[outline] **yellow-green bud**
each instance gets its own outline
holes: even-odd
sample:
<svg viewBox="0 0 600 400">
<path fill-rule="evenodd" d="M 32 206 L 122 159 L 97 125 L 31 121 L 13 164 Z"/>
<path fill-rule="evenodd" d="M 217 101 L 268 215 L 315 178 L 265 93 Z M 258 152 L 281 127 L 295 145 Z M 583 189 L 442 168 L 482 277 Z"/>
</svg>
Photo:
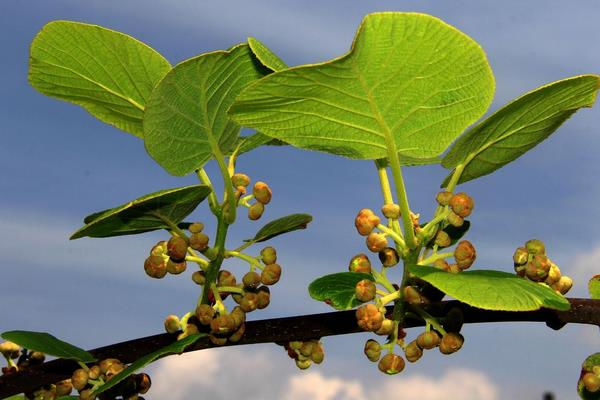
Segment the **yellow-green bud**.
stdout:
<svg viewBox="0 0 600 400">
<path fill-rule="evenodd" d="M 366 331 L 376 331 L 381 328 L 384 316 L 377 307 L 373 304 L 369 303 L 358 308 L 356 312 L 357 323 L 359 327 Z"/>
<path fill-rule="evenodd" d="M 380 222 L 380 218 L 370 209 L 365 208 L 360 210 L 355 219 L 355 226 L 357 230 L 360 235 L 365 236 L 369 235 L 373 230 Z"/>
<path fill-rule="evenodd" d="M 440 247 L 445 247 L 450 246 L 451 242 L 451 239 L 447 232 L 440 230 L 436 234 L 434 243 Z"/>
<path fill-rule="evenodd" d="M 372 232 L 367 236 L 366 243 L 367 246 L 370 251 L 377 253 L 383 250 L 387 247 L 388 243 L 385 235 L 378 233 Z"/>
<path fill-rule="evenodd" d="M 253 188 L 253 194 L 256 200 L 260 203 L 264 205 L 268 204 L 271 200 L 272 196 L 272 191 L 266 183 L 258 181 L 260 182 L 256 182 Z"/>
<path fill-rule="evenodd" d="M 427 350 L 432 349 L 436 347 L 440 344 L 440 337 L 436 332 L 432 331 L 425 331 L 418 336 L 416 340 L 417 345 L 422 349 L 426 349 Z"/>
<path fill-rule="evenodd" d="M 472 265 L 476 258 L 476 251 L 473 245 L 467 240 L 462 240 L 464 241 L 460 241 L 454 251 L 454 257 L 458 266 L 463 270 L 468 268 Z"/>
<path fill-rule="evenodd" d="M 266 246 L 268 247 L 263 248 L 260 253 L 262 261 L 265 265 L 272 264 L 276 262 L 277 260 L 277 256 L 276 249 L 270 246 Z"/>
<path fill-rule="evenodd" d="M 389 353 L 382 357 L 378 364 L 379 370 L 387 374 L 391 375 L 396 374 L 400 372 L 404 369 L 405 365 L 404 359 L 398 355 L 391 353 Z"/>
<path fill-rule="evenodd" d="M 204 251 L 208 246 L 209 241 L 209 237 L 205 234 L 201 232 L 196 232 L 198 233 L 193 233 L 190 237 L 190 239 L 189 244 L 192 249 L 199 251 Z"/>
<path fill-rule="evenodd" d="M 182 262 L 177 262 L 170 259 L 167 263 L 166 268 L 168 273 L 176 275 L 179 274 L 183 273 L 186 269 L 187 265 L 185 260 L 181 261 Z"/>
<path fill-rule="evenodd" d="M 381 262 L 384 267 L 391 267 L 397 265 L 399 261 L 399 256 L 397 252 L 394 248 L 390 247 L 387 247 L 378 253 L 379 258 Z"/>
<path fill-rule="evenodd" d="M 272 285 L 278 282 L 280 278 L 281 274 L 281 268 L 279 264 L 274 263 L 274 264 L 267 264 L 261 273 L 261 282 L 265 285 Z"/>
<path fill-rule="evenodd" d="M 441 353 L 446 354 L 451 354 L 459 350 L 462 346 L 464 342 L 464 337 L 459 333 L 452 332 L 444 334 L 439 344 L 439 349 Z"/>
<path fill-rule="evenodd" d="M 302 360 L 298 359 L 296 360 L 295 361 L 296 365 L 299 369 L 304 370 L 309 368 L 311 364 L 311 360 L 310 359 L 306 359 Z"/>
<path fill-rule="evenodd" d="M 74 388 L 79 391 L 81 392 L 82 389 L 84 389 L 88 382 L 88 377 L 89 379 L 88 372 L 81 368 L 74 371 L 71 377 L 71 382 Z"/>
<path fill-rule="evenodd" d="M 401 215 L 401 213 L 400 208 L 398 204 L 386 204 L 381 209 L 382 213 L 386 218 L 391 219 L 398 219 Z"/>
<path fill-rule="evenodd" d="M 464 219 L 455 213 L 454 212 L 450 212 L 446 218 L 447 222 L 451 225 L 455 227 L 459 227 L 463 225 L 464 221 Z"/>
<path fill-rule="evenodd" d="M 241 186 L 246 187 L 250 184 L 250 179 L 246 174 L 240 173 L 236 173 L 231 176 L 232 185 L 235 187 Z"/>
<path fill-rule="evenodd" d="M 195 271 L 193 272 L 191 277 L 194 283 L 198 284 L 199 285 L 204 285 L 206 282 L 206 275 L 204 271 Z"/>
<path fill-rule="evenodd" d="M 193 234 L 196 233 L 201 233 L 204 228 L 204 224 L 200 222 L 196 222 L 191 224 L 190 225 L 188 228 L 189 232 Z"/>
<path fill-rule="evenodd" d="M 370 339 L 366 341 L 364 348 L 364 353 L 370 361 L 375 362 L 379 361 L 381 354 L 381 345 L 376 341 L 372 339 Z"/>
<path fill-rule="evenodd" d="M 9 341 L 6 341 L 0 344 L 0 353 L 5 356 L 4 357 L 12 359 L 14 359 L 18 358 L 20 350 L 20 346 L 14 343 Z"/>
<path fill-rule="evenodd" d="M 349 265 L 349 272 L 356 272 L 371 273 L 371 264 L 368 258 L 364 253 L 360 253 L 351 259 Z"/>
<path fill-rule="evenodd" d="M 211 305 L 207 304 L 200 304 L 196 309 L 195 314 L 200 323 L 204 325 L 209 325 L 215 315 L 215 311 Z"/>
<path fill-rule="evenodd" d="M 180 330 L 180 321 L 177 315 L 170 315 L 166 317 L 164 321 L 164 325 L 166 332 L 170 333 L 174 333 Z"/>
<path fill-rule="evenodd" d="M 249 271 L 243 276 L 242 280 L 244 287 L 252 289 L 255 289 L 261 282 L 261 275 L 254 271 Z"/>
<path fill-rule="evenodd" d="M 248 218 L 251 220 L 257 220 L 261 217 L 264 212 L 264 207 L 263 203 L 257 202 L 251 206 L 250 207 L 248 211 Z"/>
<path fill-rule="evenodd" d="M 411 341 L 404 350 L 405 351 L 405 355 L 407 360 L 412 363 L 415 362 L 422 357 L 423 352 L 422 350 L 418 345 L 416 341 Z"/>
<path fill-rule="evenodd" d="M 600 389 L 600 376 L 599 378 L 596 374 L 589 372 L 585 374 L 584 374 L 581 380 L 582 380 L 583 383 L 587 391 L 594 393 L 599 391 Z"/>
<path fill-rule="evenodd" d="M 390 319 L 384 318 L 384 319 L 380 328 L 376 331 L 374 332 L 378 335 L 385 336 L 390 335 L 394 332 L 395 325 L 394 321 Z"/>
<path fill-rule="evenodd" d="M 364 302 L 368 302 L 374 299 L 376 294 L 376 287 L 374 282 L 368 279 L 363 279 L 356 284 L 355 291 L 355 296 L 359 301 Z"/>
<path fill-rule="evenodd" d="M 166 262 L 162 256 L 156 255 L 150 255 L 145 261 L 144 265 L 144 269 L 147 275 L 151 277 L 156 279 L 160 279 L 164 277 L 167 273 Z"/>
<path fill-rule="evenodd" d="M 528 241 L 527 241 L 525 245 L 526 248 L 529 253 L 533 255 L 544 255 L 546 254 L 545 247 L 544 243 L 540 240 L 536 239 L 532 239 Z"/>
<path fill-rule="evenodd" d="M 451 207 L 453 212 L 459 216 L 464 218 L 470 215 L 474 207 L 474 203 L 472 198 L 465 193 L 463 191 L 452 196 L 449 202 L 450 207 Z"/>
<path fill-rule="evenodd" d="M 449 205 L 451 199 L 454 193 L 446 191 L 441 191 L 443 192 L 439 192 L 436 196 L 436 200 L 440 206 L 445 206 Z"/>
<path fill-rule="evenodd" d="M 528 261 L 529 254 L 526 248 L 524 247 L 518 247 L 515 251 L 513 255 L 513 261 L 515 265 L 516 266 L 520 266 L 525 265 Z"/>
</svg>

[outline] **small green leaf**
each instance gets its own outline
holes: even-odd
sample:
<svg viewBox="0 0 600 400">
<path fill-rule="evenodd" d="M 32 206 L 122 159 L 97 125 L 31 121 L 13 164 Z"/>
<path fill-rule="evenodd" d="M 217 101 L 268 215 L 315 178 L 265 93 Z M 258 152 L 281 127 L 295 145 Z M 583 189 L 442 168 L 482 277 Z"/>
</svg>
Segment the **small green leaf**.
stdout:
<svg viewBox="0 0 600 400">
<path fill-rule="evenodd" d="M 139 137 L 143 137 L 142 120 L 146 101 L 155 85 L 171 68 L 169 62 L 153 49 L 141 42 L 127 35 L 95 25 L 66 21 L 54 21 L 45 25 L 35 38 L 31 46 L 30 57 L 29 80 L 34 88 L 46 95 L 80 105 L 100 120 Z"/>
<path fill-rule="evenodd" d="M 2 399 L 5 400 L 27 400 L 27 398 L 23 395 L 15 395 Z M 63 398 L 58 399 L 59 400 Z"/>
<path fill-rule="evenodd" d="M 228 118 L 227 111 L 238 94 L 251 82 L 264 76 L 267 72 L 252 54 L 247 45 L 243 44 L 234 47 L 228 51 L 217 51 L 203 54 L 180 63 L 167 74 L 155 88 L 148 101 L 144 118 L 144 134 L 146 149 L 152 158 L 171 174 L 182 176 L 199 168 L 218 153 L 227 153 L 238 137 L 240 127 Z"/>
<path fill-rule="evenodd" d="M 460 166 L 465 167 L 457 183 L 463 183 L 490 173 L 513 161 L 544 140 L 581 107 L 592 107 L 600 84 L 600 75 L 581 75 L 548 84 L 523 95 L 503 107 L 460 137 L 442 160 L 442 165 L 449 170 Z M 446 186 L 450 178 L 450 174 L 441 186 Z"/>
<path fill-rule="evenodd" d="M 316 300 L 325 302 L 338 310 L 345 310 L 353 308 L 363 303 L 355 298 L 355 290 L 356 284 L 362 280 L 366 279 L 374 281 L 372 274 L 353 272 L 342 272 L 323 276 L 313 281 L 309 286 L 308 290 L 311 297 Z"/>
<path fill-rule="evenodd" d="M 398 151 L 400 156 L 420 159 L 436 157 L 468 126 L 484 113 L 492 100 L 494 85 L 493 75 L 484 53 L 478 44 L 466 35 L 435 17 L 414 13 L 387 12 L 370 14 L 363 19 L 348 54 L 325 63 L 295 67 L 273 73 L 247 87 L 239 96 L 229 111 L 235 121 L 300 148 L 321 151 L 358 159 L 380 159 L 388 156 L 388 151 Z M 394 143 L 395 149 L 387 149 Z"/>
<path fill-rule="evenodd" d="M 239 137 L 236 142 L 235 146 L 233 146 L 230 153 L 235 152 L 238 156 L 245 153 L 249 152 L 259 147 L 264 145 L 277 146 L 284 146 L 288 144 L 276 139 L 272 138 L 259 132 L 256 133 L 248 136 L 243 137 Z"/>
<path fill-rule="evenodd" d="M 160 349 L 144 356 L 132 363 L 122 371 L 115 375 L 107 382 L 99 388 L 93 393 L 97 395 L 113 387 L 126 378 L 147 365 L 162 357 L 174 354 L 182 353 L 185 349 L 187 347 L 194 343 L 201 338 L 207 335 L 206 333 L 200 333 L 196 334 L 193 334 L 186 337 Z"/>
<path fill-rule="evenodd" d="M 97 361 L 89 352 L 58 339 L 50 334 L 43 332 L 21 331 L 16 330 L 4 332 L 0 335 L 3 339 L 13 342 L 29 350 L 42 352 L 48 355 L 66 359 L 70 359 L 87 363 Z"/>
<path fill-rule="evenodd" d="M 149 194 L 117 207 L 89 215 L 84 220 L 85 225 L 74 233 L 70 239 L 75 239 L 83 237 L 106 237 L 137 234 L 160 229 L 170 229 L 168 222 L 176 224 L 192 212 L 210 193 L 210 188 L 202 184 L 184 187 L 164 190 Z"/>
<path fill-rule="evenodd" d="M 457 274 L 450 273 L 426 266 L 410 265 L 409 269 L 410 273 L 427 282 L 448 295 L 462 302 L 478 308 L 490 310 L 515 311 L 530 311 L 539 309 L 543 307 L 565 311 L 570 308 L 570 303 L 563 297 L 548 287 L 505 272 L 489 270 L 482 270 L 464 271 Z"/>
<path fill-rule="evenodd" d="M 293 214 L 271 221 L 265 225 L 255 234 L 254 238 L 244 240 L 247 242 L 252 242 L 256 243 L 265 241 L 282 234 L 301 229 L 305 229 L 312 220 L 312 216 L 307 214 Z"/>
<path fill-rule="evenodd" d="M 591 278 L 588 284 L 589 293 L 591 298 L 600 300 L 600 275 L 595 275 L 595 276 Z"/>
<path fill-rule="evenodd" d="M 289 67 L 274 53 L 261 42 L 259 40 L 249 36 L 248 40 L 248 44 L 253 53 L 260 62 L 266 67 L 273 71 L 280 71 Z"/>
</svg>

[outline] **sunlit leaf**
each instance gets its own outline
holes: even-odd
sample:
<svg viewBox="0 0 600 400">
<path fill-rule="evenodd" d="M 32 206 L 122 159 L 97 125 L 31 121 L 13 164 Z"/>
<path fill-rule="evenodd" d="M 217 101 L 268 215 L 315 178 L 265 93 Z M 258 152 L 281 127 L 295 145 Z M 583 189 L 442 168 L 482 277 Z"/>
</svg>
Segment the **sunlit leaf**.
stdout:
<svg viewBox="0 0 600 400">
<path fill-rule="evenodd" d="M 92 362 L 97 360 L 89 352 L 61 340 L 48 333 L 42 332 L 22 331 L 16 330 L 4 332 L 0 335 L 3 339 L 13 342 L 29 350 L 42 352 L 48 355 L 66 359 L 70 359 L 87 363 Z"/>
<path fill-rule="evenodd" d="M 355 292 L 356 284 L 365 279 L 375 281 L 371 274 L 355 272 L 342 272 L 323 276 L 315 280 L 310 284 L 308 289 L 311 297 L 316 300 L 325 302 L 336 309 L 341 310 L 351 309 L 363 303 L 355 298 Z"/>
</svg>

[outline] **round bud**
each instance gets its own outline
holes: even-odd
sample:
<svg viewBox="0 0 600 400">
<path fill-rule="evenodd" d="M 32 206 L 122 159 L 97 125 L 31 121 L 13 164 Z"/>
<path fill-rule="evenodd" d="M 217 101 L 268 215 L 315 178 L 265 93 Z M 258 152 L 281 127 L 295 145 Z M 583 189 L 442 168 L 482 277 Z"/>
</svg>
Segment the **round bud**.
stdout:
<svg viewBox="0 0 600 400">
<path fill-rule="evenodd" d="M 258 295 L 255 293 L 250 292 L 246 292 L 240 301 L 239 305 L 242 310 L 247 313 L 256 310 L 258 306 Z"/>
<path fill-rule="evenodd" d="M 464 224 L 464 219 L 455 213 L 454 212 L 450 212 L 446 218 L 447 222 L 451 225 L 455 227 L 460 227 Z"/>
<path fill-rule="evenodd" d="M 309 368 L 311 364 L 311 360 L 310 359 L 306 359 L 302 360 L 298 359 L 296 360 L 295 361 L 296 365 L 299 369 L 304 370 Z"/>
<path fill-rule="evenodd" d="M 356 272 L 371 273 L 371 264 L 368 258 L 364 253 L 360 253 L 351 259 L 349 265 L 349 272 Z"/>
<path fill-rule="evenodd" d="M 156 279 L 160 279 L 164 277 L 167 273 L 166 263 L 163 257 L 158 255 L 150 255 L 145 261 L 144 265 L 144 269 L 147 275 L 151 277 Z"/>
<path fill-rule="evenodd" d="M 269 264 L 265 266 L 265 267 L 261 273 L 261 282 L 265 285 L 272 285 L 278 282 L 280 278 L 281 274 L 281 268 L 279 264 L 273 263 L 274 264 Z"/>
<path fill-rule="evenodd" d="M 459 268 L 463 270 L 468 268 L 472 265 L 476 258 L 476 251 L 473 245 L 467 240 L 462 240 L 464 241 L 460 241 L 454 251 L 454 257 Z"/>
<path fill-rule="evenodd" d="M 193 233 L 190 238 L 189 243 L 190 247 L 195 250 L 199 251 L 203 251 L 208 248 L 209 238 L 206 234 L 199 232 L 197 233 Z"/>
<path fill-rule="evenodd" d="M 537 254 L 526 264 L 525 270 L 525 275 L 531 280 L 538 282 L 543 282 L 547 277 L 550 270 L 550 263 L 548 259 L 545 255 Z"/>
<path fill-rule="evenodd" d="M 271 200 L 272 196 L 272 192 L 268 185 L 264 182 L 257 181 L 254 185 L 253 190 L 253 194 L 256 200 L 260 203 L 264 205 L 268 204 Z"/>
<path fill-rule="evenodd" d="M 396 265 L 399 261 L 399 256 L 397 252 L 394 248 L 390 247 L 387 247 L 378 253 L 379 258 L 381 262 L 384 267 L 391 267 Z"/>
<path fill-rule="evenodd" d="M 451 239 L 447 232 L 440 230 L 436 234 L 434 243 L 440 247 L 445 247 L 450 246 L 451 242 Z"/>
<path fill-rule="evenodd" d="M 449 264 L 448 267 L 447 272 L 457 274 L 455 273 L 460 273 L 462 270 L 457 264 L 453 263 L 454 264 Z"/>
<path fill-rule="evenodd" d="M 412 363 L 415 362 L 421 358 L 423 353 L 422 349 L 419 347 L 416 341 L 411 341 L 404 350 L 405 354 L 407 360 Z"/>
<path fill-rule="evenodd" d="M 414 305 L 419 305 L 424 303 L 424 300 L 421 295 L 419 291 L 416 287 L 412 286 L 408 285 L 410 286 L 405 286 L 403 290 L 404 300 L 408 303 Z"/>
<path fill-rule="evenodd" d="M 125 369 L 125 367 L 122 363 L 118 362 L 114 362 L 109 366 L 104 374 L 109 381 L 114 375 L 115 375 L 119 373 Z"/>
<path fill-rule="evenodd" d="M 384 318 L 384 319 L 380 328 L 376 331 L 374 332 L 378 335 L 385 336 L 390 335 L 394 332 L 395 325 L 394 321 L 390 319 Z"/>
<path fill-rule="evenodd" d="M 167 254 L 167 241 L 160 241 L 155 245 L 153 246 L 150 252 L 150 255 L 158 255 L 162 256 Z"/>
<path fill-rule="evenodd" d="M 243 336 L 245 332 L 245 323 L 242 323 L 237 329 L 228 339 L 229 341 L 235 343 L 239 341 Z"/>
<path fill-rule="evenodd" d="M 167 333 L 174 333 L 179 331 L 180 329 L 180 321 L 177 315 L 170 315 L 165 318 L 164 322 L 164 326 Z"/>
<path fill-rule="evenodd" d="M 518 247 L 515 251 L 513 255 L 513 260 L 515 267 L 525 265 L 528 261 L 529 254 L 526 248 L 524 247 Z"/>
<path fill-rule="evenodd" d="M 257 202 L 251 206 L 250 207 L 248 211 L 248 218 L 251 220 L 257 220 L 261 217 L 264 212 L 264 207 L 263 203 Z"/>
<path fill-rule="evenodd" d="M 230 271 L 226 270 L 220 270 L 218 274 L 218 286 L 236 286 L 236 279 L 235 277 Z"/>
<path fill-rule="evenodd" d="M 573 285 L 573 281 L 570 277 L 566 276 L 561 276 L 561 277 L 558 282 L 554 283 L 556 284 L 551 285 L 552 288 L 561 294 L 565 294 L 570 290 Z"/>
<path fill-rule="evenodd" d="M 462 346 L 464 342 L 463 336 L 459 333 L 453 332 L 444 334 L 442 338 L 439 345 L 439 349 L 442 354 L 451 354 L 458 351 Z"/>
<path fill-rule="evenodd" d="M 277 256 L 276 249 L 270 246 L 263 248 L 260 253 L 262 261 L 265 265 L 272 264 L 276 262 L 277 260 Z"/>
<path fill-rule="evenodd" d="M 99 365 L 95 365 L 91 367 L 90 366 L 88 373 L 89 379 L 98 379 L 101 375 L 102 373 L 100 369 Z"/>
<path fill-rule="evenodd" d="M 121 363 L 118 359 L 114 358 L 109 358 L 102 360 L 99 364 L 101 374 L 106 374 L 109 368 L 114 364 L 121 364 Z"/>
<path fill-rule="evenodd" d="M 546 253 L 545 247 L 544 243 L 540 240 L 536 239 L 532 239 L 528 241 L 527 241 L 525 245 L 526 248 L 529 253 L 529 254 L 536 255 L 545 255 Z"/>
<path fill-rule="evenodd" d="M 201 233 L 204 228 L 204 224 L 200 222 L 194 222 L 188 227 L 188 231 L 193 234 L 196 233 Z"/>
<path fill-rule="evenodd" d="M 246 187 L 250 184 L 250 179 L 246 174 L 240 173 L 236 173 L 231 176 L 232 185 L 235 187 L 241 186 Z"/>
<path fill-rule="evenodd" d="M 167 250 L 168 254 L 172 260 L 177 261 L 184 260 L 187 253 L 187 248 L 188 246 L 186 241 L 183 237 L 175 236 L 171 237 L 167 243 Z"/>
<path fill-rule="evenodd" d="M 69 395 L 72 391 L 73 390 L 73 386 L 70 379 L 66 379 L 61 381 L 60 381 L 55 384 L 55 391 L 57 396 L 65 396 Z"/>
<path fill-rule="evenodd" d="M 212 334 L 209 334 L 209 340 L 216 346 L 222 346 L 226 344 L 228 339 L 229 338 L 223 337 L 219 337 Z"/>
<path fill-rule="evenodd" d="M 243 276 L 242 281 L 245 288 L 254 289 L 260 285 L 261 281 L 261 275 L 254 271 L 249 271 Z"/>
<path fill-rule="evenodd" d="M 440 259 L 433 262 L 433 266 L 438 269 L 442 270 L 447 271 L 450 269 L 449 263 L 445 260 L 444 259 Z"/>
<path fill-rule="evenodd" d="M 93 394 L 93 390 L 91 389 L 86 389 L 79 392 L 79 400 L 94 400 L 96 397 L 97 396 Z"/>
<path fill-rule="evenodd" d="M 230 313 L 231 317 L 233 318 L 234 324 L 235 327 L 238 328 L 245 322 L 246 318 L 246 313 L 238 306 L 236 306 Z"/>
<path fill-rule="evenodd" d="M 380 218 L 370 209 L 365 208 L 360 210 L 355 219 L 355 226 L 357 230 L 360 235 L 365 236 L 369 235 L 373 230 L 380 222 Z"/>
<path fill-rule="evenodd" d="M 378 364 L 379 370 L 387 374 L 391 375 L 396 374 L 400 372 L 404 369 L 405 365 L 404 359 L 398 355 L 390 353 L 382 357 Z"/>
<path fill-rule="evenodd" d="M 166 269 L 168 273 L 173 274 L 175 275 L 180 274 L 186 270 L 187 265 L 185 260 L 178 262 L 174 261 L 170 258 L 166 265 Z"/>
<path fill-rule="evenodd" d="M 209 325 L 215 315 L 215 311 L 211 305 L 207 304 L 201 304 L 195 309 L 195 314 L 200 323 L 204 325 Z"/>
<path fill-rule="evenodd" d="M 193 282 L 199 285 L 204 285 L 206 282 L 206 275 L 204 271 L 194 271 L 192 274 L 191 279 L 192 277 Z"/>
<path fill-rule="evenodd" d="M 437 332 L 431 331 L 425 331 L 418 336 L 416 340 L 417 345 L 422 349 L 428 350 L 437 347 L 440 343 L 440 338 Z"/>
<path fill-rule="evenodd" d="M 235 321 L 229 314 L 226 314 L 215 317 L 210 324 L 211 329 L 211 333 L 221 335 L 225 335 L 229 334 L 233 332 L 235 328 Z"/>
<path fill-rule="evenodd" d="M 401 213 L 400 208 L 398 204 L 386 204 L 381 209 L 382 213 L 386 218 L 391 219 L 398 219 L 401 215 Z"/>
<path fill-rule="evenodd" d="M 357 309 L 356 314 L 357 323 L 359 327 L 366 331 L 375 331 L 381 328 L 384 316 L 377 307 L 373 304 L 370 303 L 365 305 L 361 306 Z"/>
<path fill-rule="evenodd" d="M 145 373 L 141 373 L 136 375 L 135 376 L 135 385 L 138 393 L 140 394 L 144 394 L 148 392 L 151 386 L 151 380 L 149 375 Z"/>
<path fill-rule="evenodd" d="M 29 365 L 38 365 L 42 364 L 45 360 L 45 354 L 41 352 L 38 351 L 34 351 L 29 353 L 28 357 Z"/>
<path fill-rule="evenodd" d="M 355 296 L 359 301 L 364 302 L 368 302 L 374 299 L 376 294 L 376 286 L 374 282 L 368 279 L 363 279 L 356 284 L 355 289 Z"/>
<path fill-rule="evenodd" d="M 380 359 L 381 353 L 381 345 L 376 341 L 372 339 L 370 339 L 366 341 L 364 348 L 364 353 L 370 361 L 375 362 L 376 362 Z"/>
<path fill-rule="evenodd" d="M 581 379 L 587 391 L 594 393 L 600 390 L 600 376 L 599 378 L 596 374 L 589 372 L 585 374 L 584 374 L 582 378 Z"/>
<path fill-rule="evenodd" d="M 453 212 L 459 216 L 464 218 L 470 215 L 473 209 L 474 205 L 473 199 L 464 192 L 460 192 L 452 196 L 449 202 L 450 207 L 451 207 Z"/>
<path fill-rule="evenodd" d="M 550 269 L 546 278 L 545 283 L 549 285 L 552 285 L 560 280 L 561 276 L 561 273 L 559 267 L 551 261 L 550 262 Z"/>
<path fill-rule="evenodd" d="M 316 364 L 320 364 L 323 362 L 324 358 L 324 349 L 321 343 L 317 342 L 313 349 L 312 353 L 310 355 L 310 359 Z"/>
<path fill-rule="evenodd" d="M 295 351 L 299 351 L 303 343 L 302 341 L 292 341 L 288 344 L 290 348 L 291 349 Z"/>
<path fill-rule="evenodd" d="M 443 191 L 439 192 L 436 196 L 436 200 L 440 206 L 445 206 L 449 205 L 450 201 L 450 200 L 453 196 L 453 192 Z"/>
<path fill-rule="evenodd" d="M 311 354 L 315 346 L 315 342 L 313 341 L 306 341 L 308 342 L 303 342 L 299 349 L 298 350 L 300 355 L 304 356 L 305 357 L 309 357 Z"/>
<path fill-rule="evenodd" d="M 12 359 L 14 359 L 18 358 L 20 350 L 20 346 L 14 343 L 9 341 L 6 341 L 0 344 L 0 353 L 5 356 L 4 357 Z"/>
<path fill-rule="evenodd" d="M 388 243 L 385 235 L 376 232 L 372 232 L 367 236 L 366 243 L 367 246 L 370 251 L 377 253 L 385 249 Z"/>
<path fill-rule="evenodd" d="M 258 289 L 257 294 L 258 298 L 257 303 L 257 308 L 259 309 L 263 309 L 267 307 L 270 303 L 270 289 L 266 286 L 262 286 Z"/>
<path fill-rule="evenodd" d="M 88 382 L 88 378 L 89 378 L 87 371 L 81 368 L 74 371 L 71 377 L 71 382 L 73 386 L 76 390 L 80 391 L 84 389 Z"/>
</svg>

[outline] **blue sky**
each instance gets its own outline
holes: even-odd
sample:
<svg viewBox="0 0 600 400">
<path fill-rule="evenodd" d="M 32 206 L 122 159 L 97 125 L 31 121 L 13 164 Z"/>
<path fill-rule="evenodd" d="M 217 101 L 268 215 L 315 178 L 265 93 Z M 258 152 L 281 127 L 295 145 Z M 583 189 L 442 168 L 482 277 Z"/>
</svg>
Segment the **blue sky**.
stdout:
<svg viewBox="0 0 600 400">
<path fill-rule="evenodd" d="M 483 45 L 496 77 L 496 95 L 492 110 L 524 92 L 548 82 L 584 73 L 600 73 L 599 26 L 600 4 L 595 1 L 561 2 L 557 1 L 495 2 L 378 1 L 247 1 L 207 2 L 152 0 L 142 1 L 3 0 L 0 4 L 0 117 L 2 121 L 0 155 L 0 246 L 2 262 L 0 331 L 11 329 L 44 330 L 87 348 L 160 332 L 165 315 L 184 312 L 195 303 L 195 293 L 187 275 L 159 281 L 147 279 L 141 267 L 150 247 L 166 235 L 155 233 L 132 237 L 68 240 L 69 235 L 81 225 L 83 216 L 160 189 L 195 183 L 193 177 L 176 178 L 168 175 L 148 157 L 140 140 L 100 122 L 76 106 L 42 96 L 27 84 L 28 46 L 36 33 L 47 21 L 66 19 L 98 24 L 130 34 L 161 52 L 173 64 L 206 51 L 227 48 L 251 35 L 261 40 L 291 65 L 328 60 L 346 52 L 363 15 L 382 10 L 429 12 L 460 29 Z M 545 390 L 554 391 L 559 399 L 573 398 L 581 361 L 600 346 L 597 329 L 569 326 L 556 333 L 539 324 L 467 326 L 465 348 L 450 358 L 431 353 L 396 377 L 385 377 L 361 355 L 366 334 L 326 339 L 326 363 L 301 373 L 276 345 L 210 351 L 161 361 L 153 368 L 156 384 L 147 399 L 164 398 L 166 388 L 174 386 L 182 399 L 199 390 L 215 399 L 231 398 L 241 393 L 241 384 L 214 385 L 219 370 L 240 378 L 252 376 L 255 398 L 361 399 L 374 383 L 380 396 L 393 391 L 408 399 L 414 392 L 425 398 L 496 399 L 506 398 L 539 399 Z M 585 278 L 600 271 L 600 191 L 597 184 L 600 168 L 595 158 L 600 148 L 600 107 L 580 111 L 547 141 L 495 174 L 458 187 L 474 196 L 476 204 L 469 238 L 479 251 L 476 267 L 510 270 L 513 249 L 533 237 L 545 240 L 551 258 L 576 281 L 572 296 L 585 296 Z M 240 159 L 238 169 L 271 185 L 275 196 L 263 220 L 297 212 L 308 212 L 316 217 L 308 229 L 274 241 L 284 270 L 282 282 L 274 288 L 272 306 L 252 315 L 252 319 L 325 311 L 327 306 L 309 300 L 305 286 L 319 275 L 343 270 L 351 256 L 363 250 L 363 239 L 355 233 L 352 222 L 358 208 L 378 208 L 381 200 L 373 163 L 286 148 L 263 148 Z M 434 208 L 433 199 L 446 172 L 438 165 L 405 170 L 412 208 L 428 217 Z M 230 244 L 252 235 L 261 224 L 243 221 L 231 233 Z M 200 207 L 193 216 L 213 226 L 206 208 Z M 265 387 L 268 374 L 280 374 L 277 384 Z M 305 391 L 312 387 L 322 388 L 319 395 Z M 246 374 L 258 365 L 266 372 Z M 203 379 L 195 376 L 201 368 L 207 370 Z"/>
</svg>

